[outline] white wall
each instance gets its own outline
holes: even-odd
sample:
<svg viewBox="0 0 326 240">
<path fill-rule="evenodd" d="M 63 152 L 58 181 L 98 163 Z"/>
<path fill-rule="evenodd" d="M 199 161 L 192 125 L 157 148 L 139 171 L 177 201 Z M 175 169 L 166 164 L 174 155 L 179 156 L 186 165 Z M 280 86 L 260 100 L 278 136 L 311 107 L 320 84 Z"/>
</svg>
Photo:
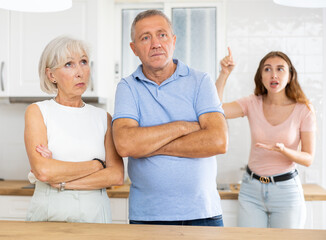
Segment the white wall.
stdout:
<svg viewBox="0 0 326 240">
<path fill-rule="evenodd" d="M 27 174 L 29 170 L 29 164 L 24 145 L 24 111 L 28 104 L 12 104 L 0 103 L 0 178 L 9 179 L 27 179 Z"/>
</svg>

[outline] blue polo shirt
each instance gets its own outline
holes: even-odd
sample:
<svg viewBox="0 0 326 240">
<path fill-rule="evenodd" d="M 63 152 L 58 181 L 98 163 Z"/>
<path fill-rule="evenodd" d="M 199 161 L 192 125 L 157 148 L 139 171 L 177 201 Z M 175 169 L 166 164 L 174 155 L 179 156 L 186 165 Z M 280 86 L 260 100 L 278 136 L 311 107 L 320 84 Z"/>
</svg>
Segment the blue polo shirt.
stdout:
<svg viewBox="0 0 326 240">
<path fill-rule="evenodd" d="M 129 219 L 147 221 L 168 221 L 189 220 L 206 218 L 222 214 L 220 199 L 216 187 L 217 166 L 215 156 L 204 158 L 186 158 L 162 155 L 136 159 L 129 157 L 128 164 L 128 173 L 132 183 L 129 198 Z M 180 61 L 174 60 L 177 65 L 176 70 L 172 76 L 159 85 L 145 77 L 142 71 L 142 65 L 131 75 L 121 80 L 117 87 L 115 105 L 115 112 L 113 116 L 113 121 L 119 118 L 130 118 L 136 120 L 140 127 L 154 126 L 176 121 L 198 121 L 200 115 L 211 112 L 219 112 L 224 114 L 213 82 L 206 73 L 200 72 L 188 67 Z"/>
</svg>

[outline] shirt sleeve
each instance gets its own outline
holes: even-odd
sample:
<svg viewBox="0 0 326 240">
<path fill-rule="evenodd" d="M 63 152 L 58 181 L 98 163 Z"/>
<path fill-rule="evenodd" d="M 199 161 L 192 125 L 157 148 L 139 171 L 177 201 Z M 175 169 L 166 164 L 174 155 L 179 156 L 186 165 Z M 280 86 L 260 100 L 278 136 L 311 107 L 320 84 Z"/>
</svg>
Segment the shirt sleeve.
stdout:
<svg viewBox="0 0 326 240">
<path fill-rule="evenodd" d="M 244 116 L 248 116 L 248 107 L 250 104 L 251 98 L 252 100 L 253 95 L 249 95 L 251 96 L 244 97 L 237 100 L 236 101 L 240 106 L 241 107 L 244 114 Z"/>
<path fill-rule="evenodd" d="M 222 105 L 219 99 L 216 88 L 213 82 L 207 74 L 204 74 L 202 81 L 200 83 L 196 100 L 195 105 L 196 112 L 198 117 L 203 114 L 211 112 L 219 112 L 223 114 L 224 116 L 224 110 L 222 109 Z"/>
<path fill-rule="evenodd" d="M 305 113 L 301 122 L 300 131 L 303 132 L 312 132 L 316 131 L 316 118 L 314 109 L 312 105 L 310 103 L 309 108 L 310 108 L 309 110 L 306 106 L 305 109 Z"/>
<path fill-rule="evenodd" d="M 136 102 L 137 102 L 133 93 L 129 85 L 125 80 L 121 80 L 118 85 L 117 88 L 115 98 L 115 107 L 114 114 L 112 120 L 112 122 L 117 119 L 120 118 L 130 118 L 136 120 L 139 124 L 139 115 L 138 108 Z"/>
</svg>

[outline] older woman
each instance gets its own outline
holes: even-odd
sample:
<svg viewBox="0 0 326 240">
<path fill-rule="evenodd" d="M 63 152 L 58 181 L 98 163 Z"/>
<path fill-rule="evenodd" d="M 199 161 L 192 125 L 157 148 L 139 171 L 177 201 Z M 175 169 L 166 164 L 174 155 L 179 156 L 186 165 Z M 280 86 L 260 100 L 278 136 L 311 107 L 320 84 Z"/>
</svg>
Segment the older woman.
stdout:
<svg viewBox="0 0 326 240">
<path fill-rule="evenodd" d="M 28 106 L 25 116 L 25 144 L 31 167 L 29 178 L 31 182 L 36 181 L 36 187 L 27 216 L 26 221 L 53 221 L 111 223 L 110 204 L 106 191 L 106 187 L 123 184 L 123 161 L 116 151 L 113 143 L 111 131 L 111 116 L 102 109 L 83 103 L 82 96 L 86 89 L 88 84 L 90 73 L 88 49 L 83 42 L 66 37 L 58 37 L 50 42 L 44 50 L 39 63 L 39 74 L 41 82 L 41 89 L 48 93 L 56 93 L 56 98 L 35 103 Z"/>
</svg>

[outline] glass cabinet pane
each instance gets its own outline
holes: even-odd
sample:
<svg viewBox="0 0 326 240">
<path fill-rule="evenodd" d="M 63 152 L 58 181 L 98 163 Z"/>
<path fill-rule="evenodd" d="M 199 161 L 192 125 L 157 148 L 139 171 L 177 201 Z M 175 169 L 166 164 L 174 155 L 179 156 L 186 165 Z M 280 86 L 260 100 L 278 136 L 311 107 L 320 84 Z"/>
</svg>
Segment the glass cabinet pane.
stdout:
<svg viewBox="0 0 326 240">
<path fill-rule="evenodd" d="M 174 57 L 179 59 L 193 68 L 201 71 L 208 72 L 214 80 L 216 77 L 216 44 L 216 19 L 217 9 L 214 7 L 201 7 L 197 8 L 172 8 L 172 21 L 176 38 L 176 45 Z"/>
<path fill-rule="evenodd" d="M 135 71 L 137 67 L 140 63 L 140 60 L 134 54 L 131 49 L 129 45 L 131 41 L 130 33 L 130 29 L 133 21 L 137 14 L 145 10 L 146 9 L 123 9 L 122 12 L 122 73 L 121 77 L 126 77 L 128 76 Z"/>
</svg>

